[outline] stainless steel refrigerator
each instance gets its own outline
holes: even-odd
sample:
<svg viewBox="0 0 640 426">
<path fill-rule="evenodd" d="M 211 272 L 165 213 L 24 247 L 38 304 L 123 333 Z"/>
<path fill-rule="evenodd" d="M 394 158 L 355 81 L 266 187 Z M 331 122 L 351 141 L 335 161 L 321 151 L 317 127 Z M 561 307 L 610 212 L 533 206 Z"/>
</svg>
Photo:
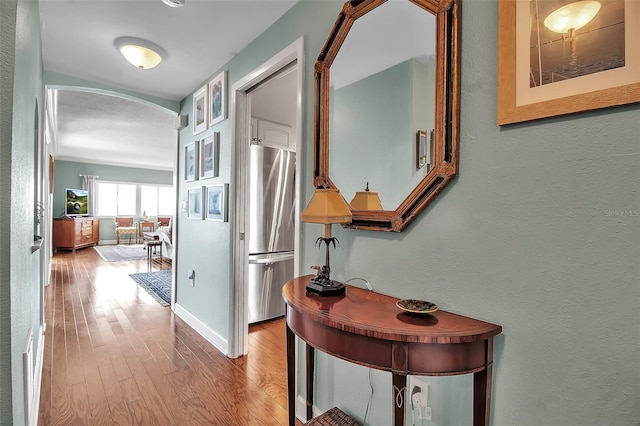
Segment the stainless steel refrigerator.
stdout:
<svg viewBox="0 0 640 426">
<path fill-rule="evenodd" d="M 294 268 L 295 198 L 294 190 L 295 174 L 295 152 L 255 145 L 250 145 L 249 222 L 248 308 L 249 312 L 249 324 L 285 315 L 285 307 L 281 292 L 284 283 L 293 278 Z"/>
</svg>

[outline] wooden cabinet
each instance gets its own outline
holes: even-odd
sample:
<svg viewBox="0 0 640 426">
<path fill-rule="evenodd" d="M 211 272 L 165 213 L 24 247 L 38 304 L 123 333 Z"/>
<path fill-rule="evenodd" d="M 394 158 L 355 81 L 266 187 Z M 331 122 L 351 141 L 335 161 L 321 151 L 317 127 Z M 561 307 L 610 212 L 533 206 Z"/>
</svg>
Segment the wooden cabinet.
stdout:
<svg viewBox="0 0 640 426">
<path fill-rule="evenodd" d="M 54 250 L 63 249 L 75 251 L 78 248 L 98 245 L 99 239 L 99 219 L 83 217 L 81 218 L 57 218 L 53 220 L 53 246 Z"/>
<path fill-rule="evenodd" d="M 295 133 L 293 127 L 254 117 L 253 116 L 251 121 L 252 139 L 252 143 L 255 144 L 275 148 L 279 148 L 291 151 L 295 151 L 296 147 L 295 140 Z"/>
</svg>

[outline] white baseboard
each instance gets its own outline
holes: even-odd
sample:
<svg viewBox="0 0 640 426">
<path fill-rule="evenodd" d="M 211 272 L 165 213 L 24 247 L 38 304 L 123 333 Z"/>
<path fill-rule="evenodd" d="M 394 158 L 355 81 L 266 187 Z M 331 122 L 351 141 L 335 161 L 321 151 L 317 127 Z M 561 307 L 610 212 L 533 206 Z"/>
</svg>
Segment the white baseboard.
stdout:
<svg viewBox="0 0 640 426">
<path fill-rule="evenodd" d="M 304 423 L 308 420 L 306 420 L 306 401 L 302 395 L 298 395 L 296 401 L 296 408 L 295 406 L 296 414 L 296 418 Z M 312 413 L 314 419 L 316 417 L 325 412 L 314 405 L 313 404 Z"/>
<path fill-rule="evenodd" d="M 34 394 L 30 412 L 34 414 L 30 420 L 29 426 L 37 426 L 40 400 L 41 386 L 43 364 L 44 352 L 44 347 L 46 324 L 40 326 L 39 331 L 39 336 L 36 357 L 35 373 Z"/>
<path fill-rule="evenodd" d="M 228 341 L 221 336 L 177 303 L 173 303 L 173 312 L 183 320 L 191 327 L 226 356 L 228 356 Z"/>
</svg>

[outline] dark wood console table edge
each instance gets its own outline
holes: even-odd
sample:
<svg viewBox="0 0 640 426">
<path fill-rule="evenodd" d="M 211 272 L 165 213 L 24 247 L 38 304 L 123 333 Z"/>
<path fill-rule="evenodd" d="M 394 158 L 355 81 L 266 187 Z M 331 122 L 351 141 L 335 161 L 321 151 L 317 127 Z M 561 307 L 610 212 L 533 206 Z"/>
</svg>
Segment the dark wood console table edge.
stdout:
<svg viewBox="0 0 640 426">
<path fill-rule="evenodd" d="M 313 377 L 316 349 L 338 358 L 360 365 L 392 373 L 392 383 L 396 402 L 394 411 L 395 425 L 404 425 L 404 396 L 407 375 L 438 376 L 473 374 L 474 410 L 474 426 L 489 425 L 493 359 L 493 337 L 502 332 L 502 327 L 497 325 L 456 314 L 452 314 L 478 324 L 485 324 L 489 329 L 485 332 L 470 336 L 462 336 L 454 341 L 447 339 L 441 341 L 437 339 L 415 340 L 409 337 L 398 339 L 398 333 L 391 333 L 395 340 L 385 339 L 384 333 L 373 336 L 363 333 L 359 334 L 365 339 L 375 339 L 389 342 L 393 351 L 400 352 L 400 362 L 404 368 L 395 368 L 391 365 L 385 366 L 380 364 L 365 362 L 340 354 L 313 342 L 304 336 L 304 332 L 291 327 L 296 317 L 301 318 L 307 317 L 311 321 L 336 333 L 356 334 L 362 324 L 353 324 L 357 327 L 337 327 L 336 320 L 311 309 L 298 309 L 294 301 L 287 297 L 286 286 L 301 285 L 312 276 L 305 276 L 293 280 L 285 284 L 283 295 L 287 306 L 286 317 L 287 359 L 288 383 L 289 425 L 295 425 L 295 375 L 295 335 L 305 342 L 306 350 L 306 416 L 308 421 L 312 417 L 313 399 Z M 432 371 L 415 370 L 408 367 L 410 345 L 426 346 L 427 348 L 440 347 L 462 348 L 472 343 L 475 360 L 472 367 L 458 370 Z M 482 356 L 482 360 L 477 357 Z"/>
</svg>

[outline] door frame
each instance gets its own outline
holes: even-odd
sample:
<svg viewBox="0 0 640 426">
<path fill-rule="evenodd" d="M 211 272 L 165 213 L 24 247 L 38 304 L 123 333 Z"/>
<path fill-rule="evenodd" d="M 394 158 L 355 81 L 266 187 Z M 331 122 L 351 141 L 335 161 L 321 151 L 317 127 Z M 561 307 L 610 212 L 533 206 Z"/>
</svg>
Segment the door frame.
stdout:
<svg viewBox="0 0 640 426">
<path fill-rule="evenodd" d="M 253 87 L 271 76 L 293 61 L 297 61 L 296 68 L 297 99 L 295 128 L 296 150 L 295 209 L 296 207 L 294 246 L 294 276 L 298 276 L 300 271 L 300 234 L 301 230 L 300 209 L 301 182 L 303 157 L 303 120 L 304 54 L 304 36 L 295 41 L 232 85 L 230 100 L 232 139 L 231 185 L 235 197 L 231 214 L 231 228 L 230 251 L 232 256 L 231 265 L 229 324 L 228 357 L 235 358 L 248 353 L 248 287 L 247 283 L 248 249 L 246 245 L 246 237 L 248 218 L 248 151 L 251 135 L 250 99 L 247 92 Z"/>
</svg>

